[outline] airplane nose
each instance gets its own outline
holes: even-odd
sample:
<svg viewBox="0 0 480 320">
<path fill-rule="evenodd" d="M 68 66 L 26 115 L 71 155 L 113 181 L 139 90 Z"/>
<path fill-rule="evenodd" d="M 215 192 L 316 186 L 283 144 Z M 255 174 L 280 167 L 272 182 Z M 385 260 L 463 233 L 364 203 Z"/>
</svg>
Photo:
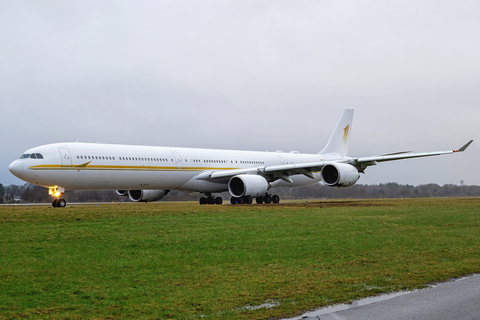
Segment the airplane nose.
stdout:
<svg viewBox="0 0 480 320">
<path fill-rule="evenodd" d="M 23 163 L 17 159 L 10 164 L 8 168 L 10 172 L 14 175 L 19 178 L 21 178 L 23 170 Z"/>
</svg>

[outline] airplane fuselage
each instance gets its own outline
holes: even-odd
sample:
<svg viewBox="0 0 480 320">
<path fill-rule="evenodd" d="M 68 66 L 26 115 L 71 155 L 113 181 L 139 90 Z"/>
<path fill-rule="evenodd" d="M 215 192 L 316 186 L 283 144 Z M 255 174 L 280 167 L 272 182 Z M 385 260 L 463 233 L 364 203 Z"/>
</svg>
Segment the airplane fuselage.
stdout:
<svg viewBox="0 0 480 320">
<path fill-rule="evenodd" d="M 270 195 L 270 189 L 278 187 L 294 187 L 321 182 L 330 187 L 346 187 L 354 185 L 367 167 L 375 165 L 379 162 L 434 156 L 463 152 L 472 143 L 472 139 L 459 149 L 442 151 L 414 153 L 409 151 L 357 158 L 347 157 L 353 118 L 353 109 L 345 109 L 326 146 L 317 154 L 313 154 L 227 150 L 169 147 L 121 145 L 97 143 L 58 143 L 40 146 L 27 150 L 21 157 L 10 164 L 9 169 L 15 176 L 30 183 L 49 188 L 49 193 L 58 198 L 51 203 L 54 207 L 67 205 L 65 199 L 59 198 L 66 189 L 75 190 L 117 190 L 117 194 L 128 197 L 133 201 L 157 201 L 163 198 L 171 189 L 204 193 L 204 197 L 200 198 L 200 204 L 221 204 L 223 200 L 211 194 L 229 191 L 231 203 L 251 203 L 254 197 L 257 203 L 279 203 L 279 195 Z"/>
<path fill-rule="evenodd" d="M 213 171 L 264 167 L 325 161 L 325 156 L 315 154 L 243 151 L 191 148 L 179 148 L 144 146 L 122 145 L 95 143 L 59 143 L 40 146 L 27 150 L 24 154 L 41 154 L 44 159 L 25 158 L 16 160 L 10 165 L 10 169 L 15 171 L 18 177 L 30 183 L 45 187 L 61 186 L 66 189 L 77 190 L 112 190 L 171 189 L 211 193 L 228 191 L 227 185 L 223 179 L 213 182 L 194 178 L 200 173 L 211 170 Z M 279 182 L 276 187 L 309 185 L 321 181 L 320 172 L 313 172 L 315 179 L 300 175 L 292 177 L 293 183 Z"/>
</svg>

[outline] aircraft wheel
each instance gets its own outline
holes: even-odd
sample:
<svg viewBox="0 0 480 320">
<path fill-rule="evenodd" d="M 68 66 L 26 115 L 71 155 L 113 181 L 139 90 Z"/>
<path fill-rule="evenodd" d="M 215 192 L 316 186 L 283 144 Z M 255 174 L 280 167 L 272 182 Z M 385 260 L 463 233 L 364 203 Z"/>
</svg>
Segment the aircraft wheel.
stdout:
<svg viewBox="0 0 480 320">
<path fill-rule="evenodd" d="M 207 204 L 215 204 L 215 199 L 214 198 L 210 196 L 210 197 L 207 198 Z"/>
<path fill-rule="evenodd" d="M 223 203 L 223 199 L 220 197 L 216 197 L 215 200 L 215 204 L 218 204 L 219 205 Z"/>
<path fill-rule="evenodd" d="M 272 201 L 272 197 L 269 195 L 265 195 L 264 197 L 264 201 L 266 204 L 270 204 Z"/>
<path fill-rule="evenodd" d="M 272 202 L 276 204 L 277 203 L 279 203 L 280 199 L 278 195 L 273 195 L 272 198 Z"/>
<path fill-rule="evenodd" d="M 59 199 L 54 199 L 52 203 L 52 207 L 58 207 L 58 203 Z"/>
<path fill-rule="evenodd" d="M 58 199 L 58 207 L 59 207 L 63 208 L 66 207 L 66 201 L 63 199 Z"/>
<path fill-rule="evenodd" d="M 259 204 L 263 204 L 264 200 L 263 196 L 258 197 L 256 199 L 256 203 Z"/>
<path fill-rule="evenodd" d="M 247 204 L 252 204 L 253 200 L 251 197 L 247 197 L 245 198 L 244 199 L 244 203 Z"/>
<path fill-rule="evenodd" d="M 200 205 L 208 204 L 207 203 L 207 199 L 205 197 L 201 197 L 199 200 Z"/>
<path fill-rule="evenodd" d="M 244 203 L 243 198 L 234 197 L 232 196 L 230 200 L 231 204 L 242 204 Z"/>
</svg>

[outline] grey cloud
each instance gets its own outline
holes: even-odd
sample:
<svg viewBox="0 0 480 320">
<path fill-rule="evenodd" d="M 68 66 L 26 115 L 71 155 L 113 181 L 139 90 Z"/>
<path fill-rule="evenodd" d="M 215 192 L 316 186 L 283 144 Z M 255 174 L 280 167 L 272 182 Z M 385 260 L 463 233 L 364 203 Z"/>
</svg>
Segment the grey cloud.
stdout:
<svg viewBox="0 0 480 320">
<path fill-rule="evenodd" d="M 367 155 L 412 149 L 416 151 L 441 150 L 457 147 L 478 135 L 480 68 L 480 4 L 475 1 L 454 2 L 444 1 L 361 2 L 267 1 L 200 2 L 196 1 L 84 1 L 80 2 L 54 1 L 35 3 L 24 1 L 1 1 L 0 7 L 0 102 L 2 113 L 0 124 L 4 138 L 0 162 L 0 183 L 20 183 L 7 170 L 8 164 L 25 150 L 36 145 L 62 141 L 80 141 L 241 149 L 316 152 L 321 151 L 344 107 L 356 108 L 351 155 Z M 384 164 L 369 169 L 359 182 L 370 183 L 396 181 L 403 183 L 458 183 L 460 179 L 472 184 L 480 184 L 474 161 L 480 154 L 475 143 L 462 155 Z"/>
</svg>

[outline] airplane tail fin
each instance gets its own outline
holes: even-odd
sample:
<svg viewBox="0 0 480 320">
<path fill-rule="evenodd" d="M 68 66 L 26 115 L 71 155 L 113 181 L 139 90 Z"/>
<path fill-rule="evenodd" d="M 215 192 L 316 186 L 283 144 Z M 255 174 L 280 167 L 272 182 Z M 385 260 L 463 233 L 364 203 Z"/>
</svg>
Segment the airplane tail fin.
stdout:
<svg viewBox="0 0 480 320">
<path fill-rule="evenodd" d="M 340 119 L 327 144 L 325 147 L 319 154 L 323 154 L 336 153 L 344 156 L 348 155 L 350 136 L 351 136 L 353 117 L 354 113 L 354 109 L 345 109 L 341 118 Z"/>
</svg>

